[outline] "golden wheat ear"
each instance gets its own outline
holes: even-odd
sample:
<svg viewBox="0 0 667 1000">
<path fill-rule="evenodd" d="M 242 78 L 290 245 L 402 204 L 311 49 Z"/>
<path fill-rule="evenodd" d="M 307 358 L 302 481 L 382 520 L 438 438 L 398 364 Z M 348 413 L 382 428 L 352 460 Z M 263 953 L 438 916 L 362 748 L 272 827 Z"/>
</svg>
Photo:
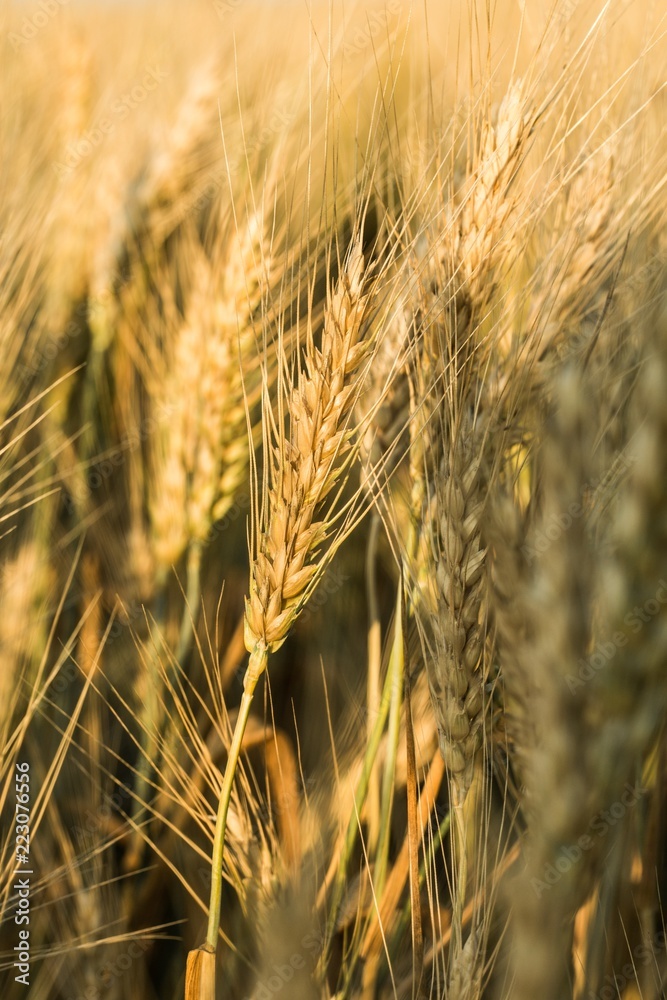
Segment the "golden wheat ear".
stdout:
<svg viewBox="0 0 667 1000">
<path fill-rule="evenodd" d="M 269 654 L 283 644 L 303 605 L 304 599 L 326 564 L 333 549 L 320 550 L 330 531 L 335 512 L 330 509 L 322 520 L 316 520 L 320 506 L 339 483 L 358 444 L 349 425 L 364 369 L 363 364 L 375 346 L 373 329 L 366 338 L 362 336 L 371 296 L 365 282 L 366 268 L 359 238 L 352 244 L 336 284 L 328 294 L 319 348 L 309 330 L 306 340 L 303 365 L 287 394 L 287 428 L 278 427 L 272 413 L 266 413 L 272 446 L 269 458 L 269 475 L 261 505 L 262 517 L 251 565 L 250 596 L 246 600 L 244 634 L 249 656 L 241 702 L 224 775 L 214 838 L 208 932 L 203 953 L 215 952 L 219 927 L 226 820 L 234 777 L 256 685 L 267 667 Z M 211 960 L 197 957 L 191 959 L 193 973 Z"/>
<path fill-rule="evenodd" d="M 246 393 L 256 389 L 259 366 L 252 320 L 261 300 L 263 285 L 263 227 L 261 221 L 252 215 L 238 232 L 233 231 L 210 259 L 194 236 L 188 245 L 193 274 L 185 316 L 174 332 L 164 384 L 158 388 L 157 408 L 167 414 L 153 445 L 153 475 L 150 482 L 149 504 L 153 543 L 158 575 L 164 578 L 189 545 L 203 548 L 215 520 L 222 519 L 233 503 L 235 495 L 247 476 L 248 450 L 246 427 Z"/>
<path fill-rule="evenodd" d="M 364 290 L 364 260 L 359 241 L 353 244 L 334 291 L 328 296 L 320 348 L 315 346 L 311 336 L 307 340 L 304 366 L 289 394 L 289 431 L 279 431 L 270 456 L 270 483 L 263 507 L 265 515 L 251 569 L 250 594 L 246 607 L 246 643 L 249 653 L 260 644 L 268 650 L 276 649 L 284 641 L 298 613 L 302 596 L 318 572 L 319 562 L 314 556 L 328 532 L 329 524 L 315 518 L 319 506 L 337 484 L 354 445 L 348 421 L 355 401 L 356 383 L 372 346 L 370 340 L 360 337 L 369 299 Z"/>
<path fill-rule="evenodd" d="M 421 633 L 432 704 L 450 787 L 452 868 L 452 942 L 449 955 L 450 990 L 455 990 L 478 945 L 477 968 L 486 943 L 483 912 L 475 912 L 473 933 L 466 944 L 462 933 L 465 899 L 476 856 L 473 844 L 487 841 L 488 819 L 474 805 L 486 780 L 481 760 L 489 716 L 488 679 L 490 667 L 487 584 L 487 548 L 483 535 L 486 497 L 507 437 L 498 389 L 502 357 L 502 326 L 492 319 L 519 251 L 516 235 L 526 197 L 517 179 L 537 117 L 526 87 L 519 81 L 509 86 L 494 122 L 484 112 L 477 141 L 466 166 L 466 178 L 453 193 L 443 190 L 445 226 L 425 230 L 426 255 L 415 283 L 419 290 L 413 320 L 415 335 L 408 366 L 411 388 L 410 456 L 412 529 L 403 555 L 414 587 L 414 610 Z"/>
</svg>

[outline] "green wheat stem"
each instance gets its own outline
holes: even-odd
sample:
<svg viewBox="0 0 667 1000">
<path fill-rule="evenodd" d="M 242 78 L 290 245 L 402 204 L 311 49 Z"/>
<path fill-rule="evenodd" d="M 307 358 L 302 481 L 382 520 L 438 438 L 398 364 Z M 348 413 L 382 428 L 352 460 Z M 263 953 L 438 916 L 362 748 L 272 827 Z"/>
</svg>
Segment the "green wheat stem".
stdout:
<svg viewBox="0 0 667 1000">
<path fill-rule="evenodd" d="M 133 848 L 133 856 L 137 858 L 140 851 L 140 826 L 150 794 L 152 780 L 155 770 L 159 748 L 160 708 L 159 700 L 160 682 L 159 663 L 160 651 L 163 646 L 166 614 L 166 599 L 163 587 L 159 588 L 155 599 L 153 617 L 155 626 L 151 636 L 152 640 L 149 651 L 148 666 L 149 680 L 140 718 L 141 725 L 139 755 L 137 763 L 135 785 L 132 810 L 132 823 L 135 833 Z"/>
<path fill-rule="evenodd" d="M 391 812 L 393 807 L 396 764 L 400 734 L 400 725 L 405 662 L 402 620 L 403 609 L 402 600 L 404 582 L 400 578 L 398 586 L 394 637 L 384 692 L 388 702 L 387 749 L 382 779 L 381 796 L 381 808 L 378 843 L 375 853 L 375 865 L 373 871 L 373 887 L 375 898 L 380 899 L 385 884 L 390 844 Z M 342 995 L 346 995 L 356 968 L 357 961 L 360 955 L 358 949 L 354 949 L 351 953 Z"/>
<path fill-rule="evenodd" d="M 403 656 L 402 607 L 402 583 L 398 589 L 394 639 L 389 667 L 383 688 L 377 719 L 366 748 L 361 773 L 355 794 L 355 807 L 348 825 L 333 890 L 329 913 L 326 941 L 330 941 L 342 899 L 346 882 L 347 868 L 358 832 L 359 820 L 367 794 L 372 771 L 392 703 L 393 683 L 396 667 L 395 659 L 398 655 Z"/>
<path fill-rule="evenodd" d="M 450 831 L 450 835 L 454 857 L 454 866 L 457 870 L 452 916 L 452 939 L 455 943 L 455 953 L 459 955 L 463 947 L 463 913 L 464 909 L 468 875 L 466 834 L 467 826 L 464 813 L 465 797 L 461 799 L 455 791 L 454 796 L 455 800 L 451 804 L 452 825 Z"/>
<path fill-rule="evenodd" d="M 244 680 L 244 689 L 235 725 L 224 774 L 217 814 L 213 845 L 212 862 L 211 887 L 206 947 L 215 950 L 219 931 L 222 889 L 222 868 L 225 842 L 226 824 L 232 789 L 255 688 L 267 665 L 268 651 L 265 644 L 261 643 L 251 652 Z"/>
<path fill-rule="evenodd" d="M 383 888 L 387 868 L 390 838 L 391 814 L 393 808 L 396 764 L 400 734 L 400 726 L 405 664 L 402 622 L 402 601 L 403 581 L 399 580 L 398 597 L 396 611 L 396 625 L 393 645 L 389 667 L 391 699 L 387 732 L 387 750 L 383 775 L 381 794 L 381 814 L 379 838 L 376 854 L 376 862 L 374 879 L 376 892 L 379 896 Z"/>
</svg>

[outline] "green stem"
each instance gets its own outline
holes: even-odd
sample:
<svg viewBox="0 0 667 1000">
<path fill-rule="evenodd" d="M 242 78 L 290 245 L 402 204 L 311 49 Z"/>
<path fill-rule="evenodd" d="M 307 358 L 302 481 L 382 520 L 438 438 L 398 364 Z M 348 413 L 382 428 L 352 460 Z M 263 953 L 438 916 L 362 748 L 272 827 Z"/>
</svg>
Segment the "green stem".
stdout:
<svg viewBox="0 0 667 1000">
<path fill-rule="evenodd" d="M 234 779 L 255 688 L 267 664 L 268 652 L 264 644 L 258 644 L 250 655 L 249 662 L 244 679 L 244 689 L 234 730 L 224 774 L 217 815 L 213 846 L 211 887 L 206 947 L 215 950 L 219 930 L 222 888 L 222 869 L 225 841 L 226 823 Z"/>
<path fill-rule="evenodd" d="M 391 819 L 394 797 L 396 763 L 400 736 L 400 724 L 405 665 L 404 661 L 403 632 L 397 628 L 389 666 L 391 678 L 391 700 L 387 734 L 387 748 L 382 785 L 380 832 L 376 855 L 376 863 L 374 875 L 375 891 L 379 898 L 383 890 L 389 855 Z M 400 600 L 403 584 L 402 579 L 399 583 L 399 602 L 396 615 L 402 614 L 402 605 Z"/>
<path fill-rule="evenodd" d="M 391 811 L 393 807 L 396 763 L 400 733 L 400 713 L 402 701 L 404 670 L 404 648 L 402 622 L 402 602 L 403 580 L 399 579 L 394 636 L 384 693 L 389 702 L 389 720 L 387 728 L 387 747 L 383 774 L 379 836 L 375 853 L 375 867 L 373 873 L 374 895 L 380 900 L 384 887 L 387 869 L 390 841 Z M 360 954 L 359 949 L 353 949 L 348 965 L 343 995 L 347 995 Z M 372 979 L 374 973 L 369 964 L 367 968 Z M 339 871 L 345 872 L 342 862 Z M 346 854 L 344 861 L 346 866 L 347 860 Z"/>
<path fill-rule="evenodd" d="M 145 700 L 141 710 L 140 750 L 137 765 L 132 810 L 132 822 L 136 830 L 134 838 L 133 849 L 126 860 L 128 864 L 138 864 L 141 847 L 141 834 L 139 827 L 145 812 L 145 806 L 150 796 L 150 783 L 156 766 L 159 740 L 160 708 L 158 693 L 160 689 L 160 681 L 158 664 L 165 625 L 166 611 L 166 600 L 164 588 L 159 585 L 154 603 L 155 636 L 150 636 L 153 640 L 150 647 L 148 666 L 149 677 Z"/>
<path fill-rule="evenodd" d="M 395 660 L 397 656 L 403 657 L 402 602 L 402 581 L 398 588 L 394 640 L 389 667 L 383 689 L 378 716 L 366 749 L 361 774 L 355 795 L 355 808 L 349 822 L 334 884 L 329 914 L 326 940 L 330 942 L 346 884 L 347 867 L 358 832 L 359 818 L 367 795 L 370 778 L 391 706 L 396 668 Z"/>
<path fill-rule="evenodd" d="M 452 845 L 454 856 L 454 868 L 456 869 L 455 884 L 452 912 L 452 940 L 454 947 L 454 954 L 460 954 L 463 947 L 463 915 L 467 885 L 467 826 L 464 813 L 465 803 L 465 796 L 461 796 L 457 789 L 453 789 L 454 800 L 450 806 L 453 822 L 450 837 L 453 831 Z"/>
</svg>

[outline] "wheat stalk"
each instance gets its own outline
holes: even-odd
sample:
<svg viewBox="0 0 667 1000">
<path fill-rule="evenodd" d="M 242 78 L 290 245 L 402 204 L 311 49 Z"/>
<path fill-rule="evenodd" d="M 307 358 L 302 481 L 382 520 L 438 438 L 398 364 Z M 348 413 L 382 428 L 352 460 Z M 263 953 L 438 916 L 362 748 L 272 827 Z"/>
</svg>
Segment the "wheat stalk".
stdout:
<svg viewBox="0 0 667 1000">
<path fill-rule="evenodd" d="M 250 656 L 244 679 L 244 688 L 222 784 L 213 845 L 211 893 L 207 939 L 199 951 L 204 955 L 215 951 L 219 926 L 225 827 L 233 781 L 255 688 L 267 665 L 268 655 L 284 642 L 301 608 L 304 597 L 327 561 L 317 551 L 331 528 L 328 520 L 315 520 L 318 507 L 338 483 L 354 447 L 349 419 L 355 402 L 364 360 L 368 359 L 373 339 L 362 339 L 361 334 L 369 304 L 363 255 L 358 238 L 352 245 L 334 290 L 328 298 L 320 348 L 315 346 L 310 330 L 306 341 L 304 367 L 289 395 L 289 437 L 277 429 L 271 453 L 268 489 L 263 508 L 264 514 L 251 565 L 250 596 L 246 599 L 245 640 Z M 190 962 L 202 962 L 202 958 L 191 957 Z"/>
<path fill-rule="evenodd" d="M 465 808 L 473 778 L 476 756 L 483 742 L 485 723 L 486 553 L 482 532 L 486 494 L 495 463 L 494 450 L 504 448 L 495 366 L 500 364 L 498 328 L 490 325 L 489 316 L 495 292 L 516 258 L 518 242 L 508 236 L 522 196 L 510 193 L 536 118 L 520 82 L 509 87 L 493 127 L 485 118 L 473 169 L 455 204 L 448 203 L 446 231 L 434 237 L 423 286 L 421 311 L 414 322 L 418 333 L 411 366 L 412 405 L 411 454 L 413 531 L 405 553 L 412 579 L 419 584 L 414 600 L 427 619 L 420 624 L 434 713 L 438 724 L 441 751 L 448 770 L 453 818 L 452 834 L 457 872 L 453 889 L 453 944 L 450 956 L 450 978 L 463 960 L 462 919 L 467 884 L 470 817 Z"/>
</svg>

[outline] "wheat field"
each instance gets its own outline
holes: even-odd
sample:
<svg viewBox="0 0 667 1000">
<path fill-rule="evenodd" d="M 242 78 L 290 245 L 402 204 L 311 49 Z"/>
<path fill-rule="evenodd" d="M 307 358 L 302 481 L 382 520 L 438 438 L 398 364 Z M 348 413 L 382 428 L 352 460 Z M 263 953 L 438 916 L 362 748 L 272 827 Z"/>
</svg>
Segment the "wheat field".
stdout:
<svg viewBox="0 0 667 1000">
<path fill-rule="evenodd" d="M 420 4 L 221 0 L 130 4 L 43 0 L 0 6 L 0 996 L 36 1000 L 656 1000 L 667 995 L 667 428 L 667 16 L 651 0 L 425 0 Z"/>
</svg>

